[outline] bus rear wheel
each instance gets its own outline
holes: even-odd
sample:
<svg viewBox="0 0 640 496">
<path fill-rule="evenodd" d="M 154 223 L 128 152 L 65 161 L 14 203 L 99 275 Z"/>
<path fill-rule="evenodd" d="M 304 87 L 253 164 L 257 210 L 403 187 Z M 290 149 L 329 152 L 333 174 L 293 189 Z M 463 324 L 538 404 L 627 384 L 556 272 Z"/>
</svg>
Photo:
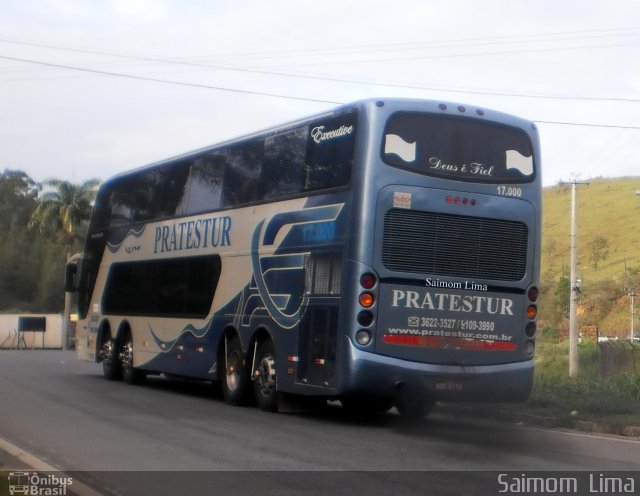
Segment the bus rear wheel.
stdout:
<svg viewBox="0 0 640 496">
<path fill-rule="evenodd" d="M 256 354 L 255 364 L 255 369 L 253 372 L 253 386 L 255 399 L 258 405 L 261 410 L 274 412 L 278 410 L 277 383 L 274 347 L 272 341 L 267 339 L 259 344 Z"/>
<path fill-rule="evenodd" d="M 345 411 L 351 414 L 360 414 L 364 415 L 371 414 L 379 414 L 384 413 L 391 409 L 393 405 L 393 399 L 367 396 L 348 396 L 340 398 L 340 401 Z"/>
<path fill-rule="evenodd" d="M 240 405 L 247 404 L 249 400 L 251 392 L 249 388 L 250 378 L 250 368 L 247 363 L 245 355 L 242 350 L 240 339 L 236 334 L 225 338 L 220 354 L 219 364 L 219 375 L 221 382 L 223 395 L 225 402 L 231 405 Z"/>
<path fill-rule="evenodd" d="M 140 382 L 142 378 L 142 374 L 133 364 L 133 347 L 132 338 L 130 332 L 126 332 L 122 340 L 118 357 L 121 366 L 123 381 L 128 384 L 136 384 Z"/>
<path fill-rule="evenodd" d="M 426 395 L 422 389 L 415 384 L 400 384 L 398 388 L 398 392 L 395 405 L 401 416 L 408 420 L 418 420 L 423 418 L 430 414 L 436 404 L 436 400 L 429 395 Z"/>
<path fill-rule="evenodd" d="M 103 372 L 103 376 L 108 380 L 114 381 L 122 379 L 122 371 L 121 364 L 114 350 L 115 346 L 113 338 L 108 337 L 103 340 L 98 353 L 98 361 L 102 362 Z"/>
</svg>

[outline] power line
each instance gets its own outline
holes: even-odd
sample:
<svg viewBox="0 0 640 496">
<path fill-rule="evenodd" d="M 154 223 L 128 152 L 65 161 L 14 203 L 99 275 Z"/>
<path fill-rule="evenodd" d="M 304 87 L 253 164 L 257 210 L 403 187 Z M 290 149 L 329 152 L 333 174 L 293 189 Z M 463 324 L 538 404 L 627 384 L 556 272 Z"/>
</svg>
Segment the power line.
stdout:
<svg viewBox="0 0 640 496">
<path fill-rule="evenodd" d="M 270 56 L 277 57 L 297 57 L 310 54 L 319 55 L 337 55 L 349 53 L 363 53 L 374 51 L 420 50 L 434 48 L 452 48 L 451 43 L 458 43 L 457 47 L 489 45 L 507 42 L 522 43 L 560 41 L 574 41 L 584 39 L 604 38 L 634 36 L 640 31 L 639 27 L 617 28 L 541 33 L 484 37 L 464 38 L 418 42 L 409 42 L 359 45 L 348 47 L 311 49 L 305 50 L 298 50 L 225 53 L 224 58 L 250 58 Z M 608 34 L 593 34 L 589 36 L 581 36 L 589 33 L 610 33 Z M 218 58 L 214 55 L 196 58 Z"/>
<path fill-rule="evenodd" d="M 160 83 L 230 92 L 287 99 L 301 101 L 308 101 L 312 102 L 334 104 L 338 105 L 344 102 L 288 95 L 225 87 L 157 78 L 124 73 L 115 72 L 68 65 L 0 55 L 0 59 L 8 60 L 39 65 L 56 68 L 108 76 Z M 640 129 L 640 126 L 628 126 L 588 123 L 567 122 L 557 121 L 533 120 L 534 123 L 545 124 L 588 127 L 610 128 L 634 130 Z"/>
<path fill-rule="evenodd" d="M 626 37 L 638 34 L 640 27 L 628 27 L 626 28 L 610 28 L 590 30 L 565 31 L 498 36 L 462 38 L 440 40 L 344 46 L 333 48 L 300 49 L 290 50 L 225 53 L 224 58 L 232 57 L 234 59 L 245 57 L 251 58 L 269 56 L 284 57 L 325 54 L 330 55 L 376 51 L 417 50 L 435 48 L 453 48 L 500 44 L 505 42 L 518 43 L 570 41 L 599 38 Z M 24 40 L 3 37 L 0 42 L 85 53 L 107 55 L 129 58 L 164 61 L 178 63 L 189 63 L 186 58 L 176 59 L 142 56 L 92 49 L 64 46 L 37 41 Z M 191 60 L 212 57 L 210 56 L 191 57 Z"/>
<path fill-rule="evenodd" d="M 640 130 L 640 126 L 634 126 L 612 125 L 607 124 L 585 123 L 568 122 L 556 121 L 533 120 L 533 122 L 541 124 L 561 125 L 570 126 L 590 127 L 605 128 L 621 129 L 632 130 Z"/>
<path fill-rule="evenodd" d="M 297 97 L 289 95 L 271 93 L 209 85 L 198 83 L 194 83 L 155 78 L 130 74 L 86 68 L 82 67 L 19 58 L 0 55 L 0 59 L 9 60 L 46 66 L 95 74 L 139 80 L 168 84 L 191 87 L 255 95 L 279 98 L 302 101 L 307 101 L 320 103 L 341 104 L 341 102 L 303 97 Z"/>
<path fill-rule="evenodd" d="M 631 103 L 640 103 L 640 99 L 617 97 L 600 97 L 557 95 L 548 95 L 521 93 L 473 90 L 449 89 L 423 85 L 398 82 L 386 82 L 354 79 L 330 76 L 323 76 L 299 73 L 282 72 L 257 68 L 251 68 L 222 65 L 215 65 L 198 62 L 191 62 L 179 59 L 133 55 L 98 50 L 60 46 L 51 44 L 0 38 L 0 42 L 10 43 L 98 55 L 106 55 L 129 59 L 165 63 L 221 70 L 270 75 L 292 78 L 368 85 L 375 86 L 425 90 L 461 94 L 475 94 L 492 96 L 558 100 L 618 102 Z M 476 38 L 480 39 L 500 39 L 498 38 Z M 44 62 L 40 65 L 52 65 Z M 38 63 L 36 60 L 30 63 Z"/>
<path fill-rule="evenodd" d="M 93 69 L 82 67 L 47 62 L 0 55 L 0 59 L 9 60 L 69 70 L 115 77 L 120 77 L 137 80 L 168 84 L 238 93 L 287 99 L 320 103 L 337 104 L 335 105 L 343 104 L 344 102 L 304 97 L 299 97 L 288 95 L 233 88 L 171 80 L 116 72 Z M 574 126 L 628 129 L 640 129 L 638 126 L 625 126 L 601 124 L 568 122 L 537 120 L 533 120 L 534 123 Z"/>
<path fill-rule="evenodd" d="M 364 60 L 360 59 L 355 59 L 336 61 L 300 63 L 295 65 L 300 66 L 336 65 L 379 62 L 401 62 L 414 60 L 437 59 L 459 57 L 494 56 L 499 55 L 516 55 L 528 53 L 537 53 L 561 51 L 571 51 L 600 48 L 609 48 L 633 46 L 638 46 L 640 43 L 635 42 L 633 43 L 620 43 L 601 45 L 589 45 L 570 47 L 537 48 L 518 50 L 505 50 L 489 52 L 473 52 L 446 54 L 436 54 L 404 57 L 382 58 L 373 58 Z"/>
</svg>

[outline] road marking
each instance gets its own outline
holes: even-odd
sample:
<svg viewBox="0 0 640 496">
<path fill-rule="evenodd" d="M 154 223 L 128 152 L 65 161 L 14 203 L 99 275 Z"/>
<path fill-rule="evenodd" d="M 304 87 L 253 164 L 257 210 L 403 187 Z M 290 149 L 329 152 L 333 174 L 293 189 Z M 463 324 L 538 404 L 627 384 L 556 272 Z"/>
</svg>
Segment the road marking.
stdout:
<svg viewBox="0 0 640 496">
<path fill-rule="evenodd" d="M 68 475 L 41 459 L 4 439 L 0 438 L 0 450 L 3 450 L 22 462 L 29 468 L 37 472 L 50 472 L 55 473 L 61 477 L 69 477 Z M 77 480 L 73 479 L 70 489 L 71 493 L 78 496 L 104 496 L 103 494 L 96 491 Z M 2 471 L 7 471 L 6 467 Z"/>
<path fill-rule="evenodd" d="M 638 438 L 626 436 L 621 436 L 616 434 L 602 433 L 597 432 L 587 433 L 565 430 L 560 429 L 562 428 L 537 427 L 530 424 L 525 426 L 539 429 L 554 433 L 562 434 L 575 437 L 583 437 L 595 439 L 605 439 L 609 441 L 617 441 L 627 443 L 633 443 L 637 444 L 640 443 L 640 439 Z"/>
</svg>

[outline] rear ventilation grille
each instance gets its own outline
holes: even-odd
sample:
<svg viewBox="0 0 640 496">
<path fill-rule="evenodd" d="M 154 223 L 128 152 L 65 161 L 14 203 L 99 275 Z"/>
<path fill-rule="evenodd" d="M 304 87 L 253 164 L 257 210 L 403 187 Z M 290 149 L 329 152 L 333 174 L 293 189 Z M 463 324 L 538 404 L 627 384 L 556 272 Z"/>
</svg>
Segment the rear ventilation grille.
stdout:
<svg viewBox="0 0 640 496">
<path fill-rule="evenodd" d="M 436 275 L 508 281 L 518 281 L 523 279 L 526 271 L 528 236 L 528 227 L 522 222 L 434 213 L 402 209 L 391 209 L 385 214 L 382 260 L 384 266 L 390 271 L 432 274 Z"/>
<path fill-rule="evenodd" d="M 337 338 L 338 314 L 338 306 L 309 306 L 301 322 L 299 337 L 299 365 L 297 377 L 298 382 L 325 387 L 334 387 Z"/>
</svg>

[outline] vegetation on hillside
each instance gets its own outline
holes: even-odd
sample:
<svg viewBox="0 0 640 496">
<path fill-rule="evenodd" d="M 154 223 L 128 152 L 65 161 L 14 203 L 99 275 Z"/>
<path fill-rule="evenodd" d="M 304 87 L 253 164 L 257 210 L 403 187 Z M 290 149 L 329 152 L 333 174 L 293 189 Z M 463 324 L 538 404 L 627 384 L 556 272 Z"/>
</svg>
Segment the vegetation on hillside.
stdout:
<svg viewBox="0 0 640 496">
<path fill-rule="evenodd" d="M 615 179 L 597 179 L 578 187 L 577 199 L 578 235 L 578 277 L 582 280 L 578 311 L 579 325 L 597 325 L 601 336 L 628 338 L 631 324 L 631 304 L 629 295 L 631 291 L 640 292 L 640 196 L 635 195 L 640 189 L 640 177 Z M 544 190 L 541 281 L 542 291 L 540 315 L 540 328 L 559 328 L 566 322 L 568 311 L 570 263 L 570 223 L 571 187 L 559 185 Z M 636 334 L 640 334 L 640 319 L 636 318 Z M 636 316 L 640 315 L 640 298 L 637 298 Z"/>
</svg>

